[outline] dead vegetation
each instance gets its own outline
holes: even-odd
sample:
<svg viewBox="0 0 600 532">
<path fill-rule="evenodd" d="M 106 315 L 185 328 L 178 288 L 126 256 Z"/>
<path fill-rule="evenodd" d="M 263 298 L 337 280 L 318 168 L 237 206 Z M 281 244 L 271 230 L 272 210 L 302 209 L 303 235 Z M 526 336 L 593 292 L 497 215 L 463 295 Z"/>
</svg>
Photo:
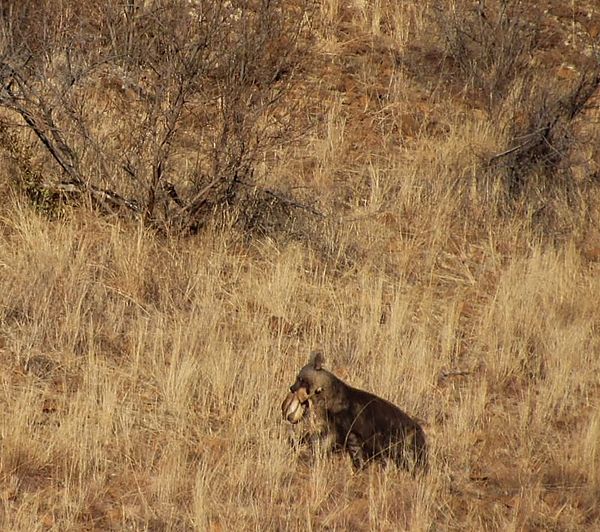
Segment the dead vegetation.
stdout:
<svg viewBox="0 0 600 532">
<path fill-rule="evenodd" d="M 9 3 L 2 15 L 1 107 L 12 112 L 5 115 L 5 128 L 23 126 L 36 138 L 48 172 L 43 183 L 55 191 L 86 195 L 103 209 L 130 211 L 150 224 L 195 232 L 216 210 L 223 211 L 247 195 L 247 187 L 254 187 L 257 165 L 273 150 L 288 143 L 295 133 L 293 121 L 300 108 L 286 97 L 295 86 L 301 54 L 300 37 L 306 30 L 309 11 L 305 5 L 266 1 L 246 3 L 168 0 L 153 2 L 109 2 L 100 9 L 90 1 L 58 10 L 51 3 L 25 2 Z"/>
<path fill-rule="evenodd" d="M 594 2 L 577 2 L 567 10 L 561 2 L 391 2 L 329 1 L 316 5 L 293 1 L 215 2 L 156 1 L 92 3 L 6 2 L 0 5 L 1 146 L 0 263 L 0 528 L 10 530 L 591 530 L 599 527 L 600 363 L 599 278 L 600 244 L 597 40 L 600 14 Z M 356 476 L 344 459 L 306 461 L 302 452 L 291 448 L 279 409 L 291 376 L 316 346 L 326 351 L 340 378 L 374 392 L 416 416 L 430 439 L 430 473 L 416 479 L 394 468 L 373 467 Z"/>
</svg>

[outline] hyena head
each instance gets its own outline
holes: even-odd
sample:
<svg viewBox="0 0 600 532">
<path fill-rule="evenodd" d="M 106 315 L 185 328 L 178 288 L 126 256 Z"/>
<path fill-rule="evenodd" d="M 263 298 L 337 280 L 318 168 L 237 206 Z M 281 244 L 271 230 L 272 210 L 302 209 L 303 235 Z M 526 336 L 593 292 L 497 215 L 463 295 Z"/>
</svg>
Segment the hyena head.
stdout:
<svg viewBox="0 0 600 532">
<path fill-rule="evenodd" d="M 323 368 L 324 358 L 322 352 L 312 352 L 309 363 L 302 368 L 297 376 L 296 380 L 290 388 L 290 393 L 286 398 L 282 406 L 283 416 L 291 423 L 298 423 L 304 416 L 310 407 L 326 404 L 327 398 L 331 393 L 334 382 L 336 379 L 332 374 Z"/>
</svg>

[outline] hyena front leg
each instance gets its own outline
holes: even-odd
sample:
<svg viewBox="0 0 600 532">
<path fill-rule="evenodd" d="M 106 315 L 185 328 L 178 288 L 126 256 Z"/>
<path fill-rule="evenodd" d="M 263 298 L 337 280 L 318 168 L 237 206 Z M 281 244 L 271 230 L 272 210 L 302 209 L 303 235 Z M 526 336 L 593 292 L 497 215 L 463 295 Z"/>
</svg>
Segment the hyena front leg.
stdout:
<svg viewBox="0 0 600 532">
<path fill-rule="evenodd" d="M 361 442 L 357 435 L 351 432 L 347 436 L 345 445 L 347 450 L 350 455 L 352 462 L 353 467 L 357 470 L 361 470 L 365 464 L 365 455 L 363 447 Z"/>
<path fill-rule="evenodd" d="M 313 451 L 314 452 L 322 456 L 333 453 L 340 448 L 337 445 L 335 434 L 329 430 L 322 430 L 322 431 L 311 434 L 308 442 Z"/>
</svg>

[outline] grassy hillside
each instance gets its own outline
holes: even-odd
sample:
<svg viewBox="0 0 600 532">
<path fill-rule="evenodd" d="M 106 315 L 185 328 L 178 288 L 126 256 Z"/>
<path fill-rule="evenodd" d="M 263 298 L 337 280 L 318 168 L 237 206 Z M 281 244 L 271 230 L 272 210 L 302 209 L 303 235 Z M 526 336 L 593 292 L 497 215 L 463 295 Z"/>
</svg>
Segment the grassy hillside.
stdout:
<svg viewBox="0 0 600 532">
<path fill-rule="evenodd" d="M 600 9 L 592 2 L 447 2 L 328 0 L 321 2 L 133 2 L 131 9 L 116 0 L 101 8 L 90 1 L 35 9 L 2 9 L 2 81 L 0 108 L 0 527 L 4 530 L 589 530 L 600 527 L 600 144 L 598 121 Z M 348 382 L 387 398 L 423 422 L 431 448 L 431 473 L 418 479 L 389 466 L 354 473 L 346 456 L 312 458 L 287 444 L 292 428 L 281 419 L 280 405 L 298 370 L 315 347 L 324 350 L 328 368 Z M 201 34 L 205 47 L 184 47 Z"/>
</svg>

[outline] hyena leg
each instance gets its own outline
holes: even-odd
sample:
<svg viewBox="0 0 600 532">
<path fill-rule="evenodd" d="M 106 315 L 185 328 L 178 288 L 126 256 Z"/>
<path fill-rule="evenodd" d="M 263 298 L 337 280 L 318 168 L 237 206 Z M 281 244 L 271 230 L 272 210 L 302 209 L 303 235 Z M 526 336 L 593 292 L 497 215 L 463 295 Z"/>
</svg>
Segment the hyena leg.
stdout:
<svg viewBox="0 0 600 532">
<path fill-rule="evenodd" d="M 361 441 L 354 433 L 350 433 L 347 437 L 345 446 L 351 458 L 353 467 L 357 470 L 359 470 L 363 468 L 365 464 L 365 456 Z"/>
<path fill-rule="evenodd" d="M 415 475 L 417 468 L 423 468 L 426 464 L 426 451 L 424 447 L 425 443 L 424 440 L 419 440 L 419 435 L 415 429 L 411 429 L 403 434 L 400 441 L 393 445 L 393 451 L 391 455 L 394 459 L 398 467 L 410 471 Z"/>
<path fill-rule="evenodd" d="M 309 439 L 309 446 L 317 453 L 323 455 L 329 454 L 335 452 L 337 447 L 335 434 L 328 430 L 324 430 L 319 432 L 312 434 Z"/>
<path fill-rule="evenodd" d="M 339 448 L 336 444 L 336 440 L 335 435 L 330 432 L 324 430 L 320 432 L 315 432 L 305 431 L 300 434 L 294 434 L 290 441 L 292 448 L 301 453 L 307 458 L 313 460 L 318 457 L 323 457 L 339 450 Z"/>
</svg>

